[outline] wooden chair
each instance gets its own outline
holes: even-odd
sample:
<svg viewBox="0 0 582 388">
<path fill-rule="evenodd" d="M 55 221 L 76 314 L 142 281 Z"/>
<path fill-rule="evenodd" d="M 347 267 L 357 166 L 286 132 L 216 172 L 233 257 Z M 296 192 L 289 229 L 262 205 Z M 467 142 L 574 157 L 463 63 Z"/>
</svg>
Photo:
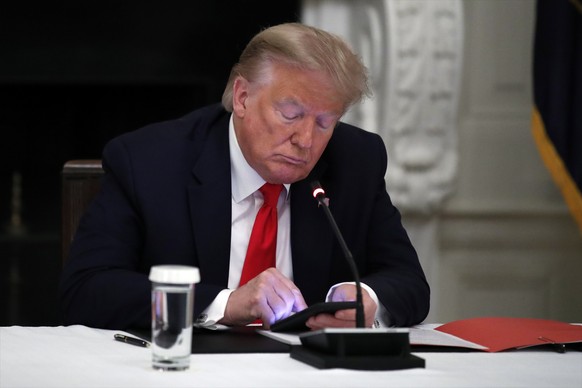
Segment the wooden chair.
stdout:
<svg viewBox="0 0 582 388">
<path fill-rule="evenodd" d="M 63 167 L 61 176 L 62 180 L 61 233 L 61 247 L 62 263 L 64 264 L 68 257 L 70 245 L 75 233 L 82 215 L 98 191 L 100 186 L 100 180 L 104 172 L 102 168 L 101 160 L 72 160 L 66 162 Z"/>
</svg>

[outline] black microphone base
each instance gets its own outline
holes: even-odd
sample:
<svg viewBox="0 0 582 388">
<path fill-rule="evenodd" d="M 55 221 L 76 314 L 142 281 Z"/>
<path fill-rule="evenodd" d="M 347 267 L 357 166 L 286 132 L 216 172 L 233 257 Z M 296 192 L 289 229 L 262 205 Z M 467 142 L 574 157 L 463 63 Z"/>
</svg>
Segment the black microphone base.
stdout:
<svg viewBox="0 0 582 388">
<path fill-rule="evenodd" d="M 395 370 L 425 367 L 425 360 L 410 354 L 410 348 L 408 331 L 404 329 L 325 329 L 314 332 L 310 332 L 300 335 L 302 345 L 291 347 L 290 357 L 319 369 L 340 368 L 362 370 Z"/>
<path fill-rule="evenodd" d="M 299 346 L 292 346 L 290 354 L 292 358 L 312 366 L 319 369 L 339 368 L 359 370 L 395 370 L 415 368 L 425 368 L 425 360 L 411 354 L 403 356 L 340 356 L 327 354 Z"/>
</svg>

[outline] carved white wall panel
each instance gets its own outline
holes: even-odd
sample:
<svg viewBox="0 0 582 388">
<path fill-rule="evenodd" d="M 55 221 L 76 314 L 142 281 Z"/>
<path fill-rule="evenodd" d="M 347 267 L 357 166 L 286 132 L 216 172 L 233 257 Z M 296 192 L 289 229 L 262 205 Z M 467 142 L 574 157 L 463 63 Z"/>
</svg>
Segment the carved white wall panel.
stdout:
<svg viewBox="0 0 582 388">
<path fill-rule="evenodd" d="M 387 176 L 392 200 L 405 212 L 431 214 L 440 208 L 444 200 L 453 190 L 457 166 L 456 118 L 461 70 L 463 25 L 462 6 L 460 0 L 371 0 L 365 1 L 311 0 L 304 2 L 303 21 L 336 33 L 346 39 L 362 57 L 369 69 L 374 98 L 351 110 L 343 120 L 380 134 L 386 142 L 390 160 Z"/>
<path fill-rule="evenodd" d="M 389 23 L 389 61 L 386 98 L 388 103 L 383 122 L 387 131 L 388 147 L 393 165 L 388 170 L 387 178 L 390 183 L 392 197 L 403 211 L 430 214 L 440 209 L 443 202 L 453 190 L 457 171 L 457 144 L 456 121 L 462 53 L 463 19 L 461 1 L 418 1 L 387 1 Z"/>
<path fill-rule="evenodd" d="M 582 322 L 582 239 L 536 149 L 530 132 L 532 47 L 536 0 L 466 0 L 459 2 L 420 0 L 307 0 L 303 21 L 336 32 L 352 43 L 370 67 L 375 97 L 347 116 L 351 122 L 382 134 L 389 151 L 388 185 L 397 205 L 405 211 L 403 220 L 415 245 L 432 288 L 431 310 L 428 321 L 439 322 L 484 315 L 522 316 Z M 459 69 L 463 72 L 459 111 L 454 110 L 455 97 L 447 98 L 447 90 L 458 76 Z M 463 59 L 446 54 L 463 52 Z M 456 44 L 463 44 L 464 49 L 456 51 Z M 444 206 L 438 206 L 450 194 Z"/>
</svg>

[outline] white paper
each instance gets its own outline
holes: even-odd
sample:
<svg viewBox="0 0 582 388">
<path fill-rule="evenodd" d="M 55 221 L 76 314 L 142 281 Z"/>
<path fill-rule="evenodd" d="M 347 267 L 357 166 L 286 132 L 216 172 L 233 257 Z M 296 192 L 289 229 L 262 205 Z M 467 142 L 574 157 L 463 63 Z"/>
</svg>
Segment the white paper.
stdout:
<svg viewBox="0 0 582 388">
<path fill-rule="evenodd" d="M 481 350 L 487 350 L 487 347 L 462 339 L 453 335 L 436 330 L 433 329 L 440 325 L 418 325 L 410 329 L 409 337 L 411 345 L 424 345 L 441 346 L 458 347 Z"/>
<path fill-rule="evenodd" d="M 301 340 L 300 342 L 299 334 L 283 333 L 277 332 L 273 332 L 269 330 L 257 330 L 258 333 L 265 336 L 283 343 L 290 345 L 301 345 Z"/>
</svg>

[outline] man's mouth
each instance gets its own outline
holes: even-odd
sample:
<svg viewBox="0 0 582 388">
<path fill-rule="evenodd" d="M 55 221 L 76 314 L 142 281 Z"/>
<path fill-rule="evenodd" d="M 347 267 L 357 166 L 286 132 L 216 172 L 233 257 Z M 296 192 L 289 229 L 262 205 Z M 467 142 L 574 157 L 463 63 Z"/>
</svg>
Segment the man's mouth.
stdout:
<svg viewBox="0 0 582 388">
<path fill-rule="evenodd" d="M 306 160 L 302 158 L 298 158 L 290 156 L 284 155 L 280 155 L 280 158 L 283 162 L 294 165 L 303 165 L 307 164 L 307 160 Z"/>
</svg>

